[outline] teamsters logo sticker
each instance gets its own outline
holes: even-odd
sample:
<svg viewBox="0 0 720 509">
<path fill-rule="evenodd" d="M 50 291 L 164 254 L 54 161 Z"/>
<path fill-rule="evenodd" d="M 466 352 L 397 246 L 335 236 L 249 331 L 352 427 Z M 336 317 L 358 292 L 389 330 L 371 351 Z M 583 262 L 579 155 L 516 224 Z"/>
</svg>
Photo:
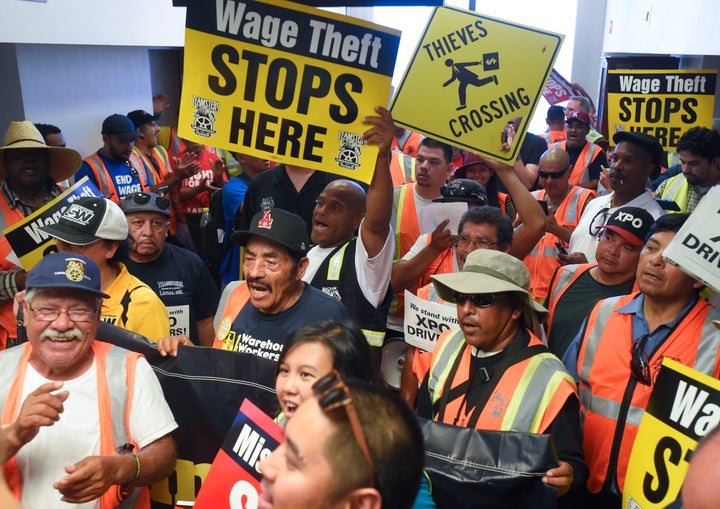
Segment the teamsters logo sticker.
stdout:
<svg viewBox="0 0 720 509">
<path fill-rule="evenodd" d="M 193 114 L 194 120 L 190 126 L 196 135 L 208 138 L 215 134 L 214 125 L 216 121 L 215 114 L 219 112 L 219 102 L 194 96 L 193 97 L 193 106 L 196 108 Z"/>
<path fill-rule="evenodd" d="M 365 142 L 361 139 L 360 135 L 344 131 L 339 131 L 338 138 L 340 145 L 338 150 L 338 154 L 335 160 L 342 169 L 355 170 L 360 166 L 359 159 L 361 155 L 361 146 L 365 146 Z"/>
<path fill-rule="evenodd" d="M 69 260 L 65 271 L 65 275 L 68 280 L 75 282 L 79 282 L 83 280 L 85 275 L 85 269 L 84 265 L 81 261 L 77 260 Z"/>
</svg>

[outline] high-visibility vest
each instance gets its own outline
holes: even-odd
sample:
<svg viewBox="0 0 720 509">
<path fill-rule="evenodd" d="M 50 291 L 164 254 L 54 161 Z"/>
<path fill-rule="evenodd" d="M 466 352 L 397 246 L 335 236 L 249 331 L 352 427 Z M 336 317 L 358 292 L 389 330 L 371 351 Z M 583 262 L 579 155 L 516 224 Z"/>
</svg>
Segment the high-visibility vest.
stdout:
<svg viewBox="0 0 720 509">
<path fill-rule="evenodd" d="M 589 469 L 588 490 L 596 494 L 616 479 L 618 488 L 622 493 L 629 459 L 638 428 L 654 386 L 641 384 L 632 376 L 630 367 L 632 342 L 637 339 L 632 337 L 632 314 L 615 312 L 638 295 L 634 294 L 609 298 L 598 302 L 589 315 L 578 356 L 579 390 L 584 423 L 583 427 L 585 460 Z M 651 374 L 654 380 L 663 358 L 667 357 L 715 378 L 720 375 L 720 337 L 712 322 L 720 316 L 704 299 L 699 300 L 650 357 L 649 362 Z M 615 463 L 611 465 L 611 455 Z"/>
<path fill-rule="evenodd" d="M 488 405 L 492 405 L 492 411 L 482 410 L 476 424 L 477 429 L 539 433 L 545 433 L 562 409 L 568 399 L 576 395 L 575 383 L 560 360 L 548 351 L 531 356 L 510 366 L 501 374 L 501 378 L 488 400 Z M 433 404 L 439 403 L 457 357 L 462 356 L 451 384 L 451 390 L 468 381 L 472 351 L 461 330 L 446 330 L 440 337 L 433 353 L 428 386 Z M 443 422 L 453 424 L 454 416 L 459 414 L 464 402 L 463 396 L 447 401 Z M 529 347 L 543 344 L 538 338 L 528 331 L 530 335 Z"/>
<path fill-rule="evenodd" d="M 414 349 L 414 354 L 412 364 L 412 370 L 419 381 L 422 381 L 429 370 L 432 362 L 432 353 L 413 346 L 408 347 Z M 443 304 L 444 300 L 440 298 L 433 284 L 431 283 L 418 289 L 417 294 L 418 297 L 428 301 Z"/>
<path fill-rule="evenodd" d="M 548 294 L 550 280 L 556 268 L 560 265 L 557 259 L 558 250 L 554 243 L 561 241 L 558 237 L 547 231 L 531 251 L 523 260 L 531 275 L 530 286 L 530 292 L 538 301 L 543 302 Z M 598 194 L 594 191 L 577 186 L 572 186 L 554 213 L 555 218 L 559 226 L 575 229 L 587 203 Z M 541 190 L 532 193 L 537 200 L 546 200 L 546 190 Z"/>
<path fill-rule="evenodd" d="M 442 251 L 429 265 L 422 274 L 420 279 L 412 287 L 423 287 L 431 283 L 430 279 L 431 275 L 452 273 L 455 269 L 453 262 L 456 254 L 454 248 L 451 246 Z M 426 245 L 430 245 L 432 238 L 431 234 L 428 234 L 426 240 L 427 240 Z"/>
<path fill-rule="evenodd" d="M 129 421 L 134 389 L 136 364 L 140 354 L 128 351 L 108 343 L 93 341 L 92 346 L 95 359 L 97 378 L 100 439 L 100 456 L 116 456 L 118 445 L 131 444 L 138 448 L 129 431 Z M 0 407 L 3 408 L 0 422 L 3 426 L 13 424 L 18 417 L 22 401 L 23 385 L 32 350 L 31 342 L 23 345 L 0 353 Z M 120 485 L 113 485 L 101 496 L 100 509 L 150 509 L 149 487 L 136 487 L 126 499 L 121 494 Z M 22 490 L 22 477 L 14 456 L 4 466 L 4 473 L 9 487 L 16 498 L 20 501 Z"/>
<path fill-rule="evenodd" d="M 691 211 L 687 211 L 689 194 L 689 184 L 684 175 L 681 173 L 670 178 L 664 183 L 660 198 L 674 201 L 679 206 L 680 210 L 676 211 L 670 210 L 666 212 L 670 213 L 680 213 L 693 212 Z"/>
<path fill-rule="evenodd" d="M 553 145 L 562 141 L 566 140 L 566 133 L 564 129 L 560 131 L 547 131 L 541 135 L 545 140 L 549 148 L 553 148 Z"/>
<path fill-rule="evenodd" d="M 546 336 L 550 339 L 552 330 L 552 320 L 559 301 L 564 294 L 580 276 L 597 265 L 594 261 L 593 263 L 577 264 L 562 266 L 558 267 L 554 274 L 550 283 L 545 306 L 549 312 L 546 322 Z"/>
<path fill-rule="evenodd" d="M 395 246 L 396 252 L 395 257 L 395 261 L 399 260 L 409 251 L 421 234 L 417 212 L 415 205 L 414 188 L 415 184 L 412 183 L 394 188 L 394 205 L 393 210 L 394 214 L 393 221 L 396 238 Z M 404 313 L 404 299 L 401 291 L 394 295 L 390 308 L 389 315 L 402 317 Z M 416 284 L 407 289 L 414 293 L 420 285 Z"/>
<path fill-rule="evenodd" d="M 424 137 L 420 133 L 412 131 L 406 140 L 404 145 L 401 149 L 397 137 L 393 137 L 392 145 L 391 149 L 396 149 L 411 157 L 416 157 L 418 152 L 420 143 Z"/>
<path fill-rule="evenodd" d="M 223 294 L 218 306 L 218 310 L 217 314 L 220 318 L 220 322 L 216 329 L 216 334 L 213 341 L 212 347 L 233 351 L 237 351 L 237 345 L 241 337 L 236 338 L 232 343 L 228 340 L 233 336 L 228 334 L 230 331 L 233 323 L 241 311 L 249 301 L 250 295 L 246 281 L 242 281 L 232 290 Z"/>
<path fill-rule="evenodd" d="M 120 200 L 117 193 L 112 177 L 108 171 L 104 162 L 97 152 L 85 158 L 84 162 L 88 164 L 94 176 L 95 183 L 102 194 L 113 202 L 119 204 Z M 137 172 L 138 179 L 144 192 L 149 190 L 147 175 L 141 163 L 139 165 L 137 158 L 131 158 L 130 163 Z"/>
<path fill-rule="evenodd" d="M 172 169 L 170 163 L 167 152 L 162 146 L 155 146 L 152 151 L 155 161 L 159 167 L 157 170 L 148 157 L 135 145 L 130 159 L 134 167 L 139 166 L 143 167 L 148 178 L 146 184 L 150 187 L 158 185 L 168 177 L 172 173 Z"/>
<path fill-rule="evenodd" d="M 409 156 L 398 150 L 392 150 L 391 153 L 390 170 L 393 186 L 395 187 L 414 182 L 415 178 L 415 172 L 416 162 L 414 157 Z"/>
<path fill-rule="evenodd" d="M 586 140 L 585 144 L 572 168 L 569 183 L 573 185 L 590 181 L 589 170 L 589 166 L 598 154 L 604 150 L 601 147 Z M 555 144 L 552 148 L 561 148 L 566 151 L 566 141 L 563 141 Z"/>
<path fill-rule="evenodd" d="M 0 325 L 2 325 L 0 332 L 0 350 L 5 349 L 8 338 L 17 338 L 17 332 L 16 319 L 13 313 L 13 298 L 0 302 Z M 0 196 L 0 231 L 24 219 L 25 217 L 18 207 L 12 209 L 3 196 Z M 4 235 L 0 236 L 0 271 L 10 271 L 19 267 L 8 260 L 9 254 L 13 251 L 12 248 Z"/>
</svg>

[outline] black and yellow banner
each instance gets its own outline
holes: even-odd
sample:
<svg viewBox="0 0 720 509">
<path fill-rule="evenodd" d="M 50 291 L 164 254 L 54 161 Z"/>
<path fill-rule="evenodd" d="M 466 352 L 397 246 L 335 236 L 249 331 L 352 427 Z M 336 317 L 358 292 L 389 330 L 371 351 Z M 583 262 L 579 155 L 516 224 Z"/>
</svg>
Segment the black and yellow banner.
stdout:
<svg viewBox="0 0 720 509">
<path fill-rule="evenodd" d="M 666 357 L 659 372 L 647 407 L 641 422 L 628 465 L 624 491 L 623 507 L 634 509 L 663 508 L 678 498 L 686 474 L 691 456 L 699 440 L 720 423 L 720 381 L 685 366 Z"/>
<path fill-rule="evenodd" d="M 55 224 L 72 202 L 81 197 L 101 197 L 102 193 L 96 187 L 87 177 L 83 178 L 54 199 L 20 221 L 12 225 L 2 232 L 7 239 L 23 269 L 28 271 L 47 254 L 57 251 L 54 239 L 38 228 L 50 224 Z"/>
<path fill-rule="evenodd" d="M 611 140 L 613 134 L 618 131 L 637 131 L 646 133 L 656 138 L 666 151 L 675 151 L 680 136 L 691 127 L 699 126 L 711 128 L 713 114 L 717 74 L 716 70 L 616 70 L 608 72 L 606 88 L 608 95 L 608 126 Z"/>
<path fill-rule="evenodd" d="M 434 9 L 391 105 L 391 110 L 396 123 L 458 147 L 508 163 L 514 162 L 534 111 L 542 94 L 564 36 L 454 8 L 440 7 Z M 501 149 L 503 142 L 503 129 L 508 121 L 517 117 L 523 117 L 514 141 L 507 151 Z"/>
<path fill-rule="evenodd" d="M 178 131 L 181 137 L 207 145 L 267 158 L 273 161 L 322 170 L 369 182 L 375 165 L 377 148 L 365 145 L 360 136 L 369 127 L 361 122 L 363 116 L 374 115 L 374 106 L 387 104 L 399 41 L 398 31 L 356 19 L 284 1 L 271 0 L 255 1 L 218 0 L 190 2 L 187 8 L 184 75 Z"/>
</svg>

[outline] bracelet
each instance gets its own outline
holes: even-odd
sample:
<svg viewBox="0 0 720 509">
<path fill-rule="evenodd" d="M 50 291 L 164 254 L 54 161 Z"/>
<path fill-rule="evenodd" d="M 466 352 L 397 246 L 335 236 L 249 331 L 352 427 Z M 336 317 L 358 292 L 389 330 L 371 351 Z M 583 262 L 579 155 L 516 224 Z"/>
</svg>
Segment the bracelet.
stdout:
<svg viewBox="0 0 720 509">
<path fill-rule="evenodd" d="M 133 454 L 135 460 L 136 466 L 136 468 L 134 480 L 136 480 L 140 477 L 141 471 L 141 462 L 139 457 L 135 454 Z"/>
</svg>

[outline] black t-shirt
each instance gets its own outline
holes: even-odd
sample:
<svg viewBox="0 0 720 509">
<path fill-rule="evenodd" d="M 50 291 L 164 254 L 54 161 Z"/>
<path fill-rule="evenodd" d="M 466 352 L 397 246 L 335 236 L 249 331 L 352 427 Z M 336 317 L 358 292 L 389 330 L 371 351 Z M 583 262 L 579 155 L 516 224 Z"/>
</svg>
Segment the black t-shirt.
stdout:
<svg viewBox="0 0 720 509">
<path fill-rule="evenodd" d="M 206 265 L 198 255 L 181 247 L 166 243 L 160 257 L 150 263 L 139 263 L 129 259 L 123 260 L 129 272 L 144 282 L 154 290 L 168 310 L 172 335 L 186 334 L 195 344 L 199 344 L 196 322 L 200 320 L 214 315 L 220 298 L 220 293 Z"/>
<path fill-rule="evenodd" d="M 595 280 L 588 270 L 579 276 L 577 280 L 567 289 L 558 302 L 553 314 L 552 325 L 548 339 L 548 345 L 551 352 L 562 359 L 566 350 L 579 331 L 583 323 L 596 303 L 602 299 L 631 293 L 634 285 L 634 279 L 622 284 L 613 286 L 605 285 Z"/>
</svg>

